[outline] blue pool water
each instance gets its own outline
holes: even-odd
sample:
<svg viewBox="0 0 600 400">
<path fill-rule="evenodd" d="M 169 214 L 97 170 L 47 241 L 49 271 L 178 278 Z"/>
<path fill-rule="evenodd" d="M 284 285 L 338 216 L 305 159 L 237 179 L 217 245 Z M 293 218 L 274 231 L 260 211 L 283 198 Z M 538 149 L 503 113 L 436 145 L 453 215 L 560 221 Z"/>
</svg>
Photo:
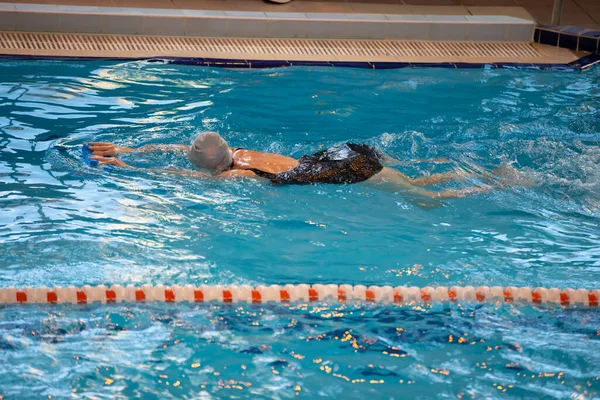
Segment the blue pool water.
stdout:
<svg viewBox="0 0 600 400">
<path fill-rule="evenodd" d="M 223 70 L 141 62 L 3 61 L 0 65 L 0 286 L 111 284 L 233 284 L 338 283 L 392 285 L 499 285 L 596 288 L 600 287 L 600 68 L 582 73 L 497 70 L 408 69 L 392 71 L 316 68 L 257 70 Z M 0 393 L 5 398 L 130 398 L 293 398 L 340 397 L 347 398 L 593 398 L 600 393 L 600 313 L 595 310 L 570 310 L 466 305 L 405 308 L 349 304 L 236 306 L 184 305 L 11 306 L 0 308 Z M 421 208 L 405 194 L 367 185 L 277 186 L 255 181 L 206 181 L 136 170 L 91 169 L 80 162 L 80 146 L 87 141 L 113 141 L 122 146 L 187 142 L 200 130 L 219 130 L 231 145 L 298 157 L 347 140 L 374 145 L 402 162 L 395 167 L 413 178 L 439 172 L 468 172 L 474 177 L 435 188 L 459 189 L 484 183 L 479 177 L 501 167 L 511 172 L 492 192 Z M 124 161 L 138 167 L 187 167 L 186 161 L 173 155 L 123 156 Z"/>
</svg>

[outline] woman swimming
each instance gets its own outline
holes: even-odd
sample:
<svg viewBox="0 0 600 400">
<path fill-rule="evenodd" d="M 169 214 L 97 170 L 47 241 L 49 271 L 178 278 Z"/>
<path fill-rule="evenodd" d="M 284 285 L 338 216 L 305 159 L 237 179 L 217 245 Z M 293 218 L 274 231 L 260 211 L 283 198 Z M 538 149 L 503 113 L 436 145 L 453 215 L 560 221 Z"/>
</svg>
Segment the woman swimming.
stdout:
<svg viewBox="0 0 600 400">
<path fill-rule="evenodd" d="M 87 145 L 94 155 L 90 158 L 101 164 L 109 164 L 122 167 L 130 167 L 116 157 L 123 153 L 140 153 L 172 151 L 185 153 L 192 164 L 199 168 L 203 168 L 213 171 L 212 175 L 193 170 L 161 170 L 166 173 L 205 178 L 210 177 L 223 178 L 246 177 L 260 179 L 267 179 L 276 184 L 312 184 L 317 183 L 340 184 L 352 184 L 366 181 L 419 196 L 442 199 L 461 197 L 488 190 L 488 187 L 476 187 L 460 190 L 445 189 L 439 192 L 428 191 L 420 187 L 466 178 L 462 175 L 451 173 L 436 174 L 425 177 L 413 179 L 396 170 L 383 165 L 389 158 L 371 146 L 362 144 L 346 143 L 297 159 L 277 154 L 259 152 L 240 148 L 230 148 L 225 140 L 216 132 L 205 132 L 198 135 L 190 145 L 148 145 L 136 149 L 119 147 L 112 143 L 98 142 L 91 142 Z"/>
</svg>

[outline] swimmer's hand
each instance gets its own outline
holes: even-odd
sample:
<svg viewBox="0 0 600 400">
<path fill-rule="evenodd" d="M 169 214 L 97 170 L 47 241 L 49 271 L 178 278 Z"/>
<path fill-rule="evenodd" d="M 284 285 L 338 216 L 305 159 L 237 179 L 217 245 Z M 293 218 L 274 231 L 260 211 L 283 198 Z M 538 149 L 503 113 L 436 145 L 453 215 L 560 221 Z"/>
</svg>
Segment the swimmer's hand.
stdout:
<svg viewBox="0 0 600 400">
<path fill-rule="evenodd" d="M 94 156 L 115 156 L 119 154 L 125 153 L 129 153 L 134 152 L 135 149 L 125 147 L 121 147 L 117 146 L 113 143 L 107 142 L 89 142 L 88 145 L 89 148 L 92 152 Z"/>
<path fill-rule="evenodd" d="M 130 168 L 132 167 L 128 165 L 122 161 L 118 159 L 113 157 L 93 156 L 89 158 L 92 160 L 96 160 L 101 165 L 113 165 L 119 167 L 126 167 Z"/>
</svg>

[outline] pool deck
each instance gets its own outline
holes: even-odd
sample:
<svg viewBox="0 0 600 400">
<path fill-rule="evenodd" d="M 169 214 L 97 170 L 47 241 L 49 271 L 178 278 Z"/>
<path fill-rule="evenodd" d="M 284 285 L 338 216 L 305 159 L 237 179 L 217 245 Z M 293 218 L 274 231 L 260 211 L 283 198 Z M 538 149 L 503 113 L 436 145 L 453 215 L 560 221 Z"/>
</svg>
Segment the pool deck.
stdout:
<svg viewBox="0 0 600 400">
<path fill-rule="evenodd" d="M 337 63 L 465 63 L 470 64 L 493 63 L 546 64 L 569 64 L 584 55 L 565 49 L 533 43 L 480 43 L 436 42 L 386 41 L 384 47 L 380 41 L 357 40 L 271 39 L 205 38 L 105 35 L 14 33 L 0 33 L 0 53 L 5 55 L 26 56 L 100 58 L 120 59 L 167 58 L 238 60 L 250 64 L 251 68 L 268 65 L 273 66 L 273 61 L 282 61 L 281 65 L 299 65 L 301 61 L 317 63 L 324 62 L 333 65 Z"/>
<path fill-rule="evenodd" d="M 3 0 L 8 3 L 98 6 L 104 7 L 147 8 L 242 11 L 322 13 L 343 13 L 347 14 L 358 13 L 448 15 L 503 15 L 534 20 L 540 24 L 550 25 L 553 0 L 295 0 L 286 4 L 272 4 L 259 0 Z M 561 25 L 574 25 L 594 29 L 600 29 L 600 0 L 566 0 L 562 15 Z"/>
<path fill-rule="evenodd" d="M 255 0 L 4 0 L 5 10 L 14 3 L 18 23 L 46 26 L 50 28 L 6 28 L 12 20 L 8 14 L 0 26 L 0 54 L 19 56 L 133 58 L 169 57 L 240 60 L 321 61 L 333 62 L 480 63 L 567 64 L 587 54 L 558 47 L 532 43 L 532 23 L 543 16 L 550 0 L 396 0 L 352 1 L 336 0 L 324 1 L 296 0 L 283 6 Z M 226 27 L 239 29 L 244 19 L 269 25 L 274 19 L 281 24 L 282 36 L 260 33 L 255 36 L 226 31 L 221 34 L 190 34 L 178 26 L 187 27 L 188 23 L 181 20 L 166 28 L 154 23 L 161 19 L 174 21 L 178 18 L 197 19 L 204 27 L 209 18 L 228 20 Z M 599 27 L 595 6 L 586 4 L 586 0 L 577 0 L 575 12 L 571 9 L 567 0 L 564 19 L 593 29 Z M 149 33 L 140 28 L 129 32 L 130 23 L 111 23 L 111 30 L 106 28 L 107 15 L 113 19 L 117 12 L 140 14 L 142 25 L 148 26 Z M 84 30 L 65 29 L 58 23 L 51 27 L 51 17 L 61 20 L 57 13 L 66 11 L 66 15 L 73 12 L 63 6 L 84 6 L 90 9 L 74 16 L 72 25 Z M 427 25 L 425 37 L 390 36 L 391 27 L 397 28 L 401 22 L 414 27 Z M 359 26 L 365 26 L 366 37 L 327 36 L 331 26 L 347 23 L 353 33 Z M 464 25 L 467 33 L 458 29 L 457 38 L 432 36 L 433 28 L 442 27 L 442 33 L 451 25 L 455 28 Z M 102 27 L 94 30 L 93 23 L 78 23 L 80 17 L 93 18 L 97 12 L 103 13 Z M 322 36 L 311 36 L 319 23 L 324 27 Z M 505 18 L 501 23 L 509 28 L 500 27 L 498 21 L 485 18 Z M 292 20 L 302 32 L 289 34 L 294 29 Z M 500 32 L 493 38 L 492 25 Z M 211 11 L 225 13 L 217 16 L 207 14 Z M 39 9 L 48 6 L 48 15 Z M 481 6 L 482 2 L 498 6 Z M 306 23 L 312 24 L 310 28 L 302 27 Z M 308 20 L 298 21 L 299 15 Z M 537 4 L 523 7 L 518 4 Z M 206 15 L 194 10 L 205 10 Z M 383 29 L 373 29 L 378 24 Z"/>
</svg>

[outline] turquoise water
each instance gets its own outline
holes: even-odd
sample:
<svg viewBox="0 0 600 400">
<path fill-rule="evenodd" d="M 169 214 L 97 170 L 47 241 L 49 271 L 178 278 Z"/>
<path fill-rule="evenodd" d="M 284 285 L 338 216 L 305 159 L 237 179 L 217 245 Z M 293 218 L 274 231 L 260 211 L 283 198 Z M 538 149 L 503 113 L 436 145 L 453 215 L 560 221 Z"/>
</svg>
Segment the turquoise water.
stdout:
<svg viewBox="0 0 600 400">
<path fill-rule="evenodd" d="M 582 73 L 494 70 L 411 69 L 388 71 L 322 68 L 251 70 L 212 69 L 140 62 L 3 61 L 0 65 L 0 286 L 111 284 L 207 284 L 336 283 L 392 285 L 500 285 L 590 288 L 600 287 L 600 68 Z M 0 394 L 6 398 L 88 397 L 290 398 L 340 397 L 349 398 L 560 398 L 600 396 L 600 314 L 595 310 L 570 310 L 466 305 L 405 308 L 358 305 L 319 304 L 315 306 L 115 305 L 0 307 Z M 423 209 L 404 194 L 367 185 L 277 186 L 255 181 L 205 181 L 136 170 L 91 169 L 79 162 L 80 145 L 88 141 L 113 141 L 122 146 L 187 142 L 201 130 L 219 130 L 231 145 L 298 157 L 344 141 L 371 143 L 402 162 L 394 167 L 413 177 L 439 172 L 469 173 L 473 178 L 436 187 L 460 189 L 481 183 L 479 176 L 500 167 L 511 172 L 493 191 Z M 186 161 L 174 155 L 123 156 L 124 161 L 138 167 L 186 167 Z"/>
</svg>

